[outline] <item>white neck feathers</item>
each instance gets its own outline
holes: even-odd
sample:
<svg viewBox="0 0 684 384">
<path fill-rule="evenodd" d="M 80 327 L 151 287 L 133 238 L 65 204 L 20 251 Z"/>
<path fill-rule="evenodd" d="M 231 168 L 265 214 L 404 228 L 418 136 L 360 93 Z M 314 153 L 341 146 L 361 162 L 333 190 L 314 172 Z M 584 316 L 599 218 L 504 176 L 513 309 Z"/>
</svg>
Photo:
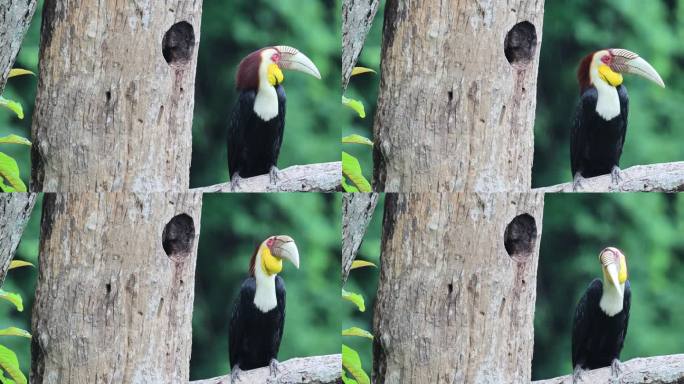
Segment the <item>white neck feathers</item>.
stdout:
<svg viewBox="0 0 684 384">
<path fill-rule="evenodd" d="M 256 96 L 253 110 L 263 121 L 268 121 L 276 117 L 278 114 L 279 109 L 277 93 L 275 87 L 270 84 L 268 80 L 268 64 L 266 60 L 262 60 L 259 69 L 259 87 Z"/>
<path fill-rule="evenodd" d="M 270 276 L 266 275 L 262 268 L 261 256 L 260 253 L 256 256 L 254 272 L 256 281 L 256 290 L 254 298 L 254 304 L 259 310 L 265 313 L 271 310 L 277 306 L 277 301 L 275 283 L 276 275 L 274 274 Z"/>
<path fill-rule="evenodd" d="M 617 89 L 600 78 L 597 67 L 592 67 L 590 71 L 591 82 L 597 90 L 598 96 L 597 98 L 596 111 L 602 118 L 608 121 L 614 118 L 620 114 L 620 102 Z"/>
<path fill-rule="evenodd" d="M 599 305 L 602 310 L 607 315 L 611 317 L 622 311 L 623 307 L 624 300 L 622 295 L 618 291 L 615 286 L 605 281 L 604 280 L 603 286 L 603 290 Z M 624 284 L 620 285 L 622 292 L 624 292 Z"/>
</svg>

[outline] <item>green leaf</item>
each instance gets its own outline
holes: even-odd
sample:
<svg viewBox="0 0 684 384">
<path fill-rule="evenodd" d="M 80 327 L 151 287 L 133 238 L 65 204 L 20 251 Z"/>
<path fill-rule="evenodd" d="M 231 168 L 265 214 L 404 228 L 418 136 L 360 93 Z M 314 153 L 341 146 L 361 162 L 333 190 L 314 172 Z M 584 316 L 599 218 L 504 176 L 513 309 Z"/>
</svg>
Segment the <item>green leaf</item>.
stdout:
<svg viewBox="0 0 684 384">
<path fill-rule="evenodd" d="M 19 312 L 23 312 L 23 303 L 22 298 L 19 294 L 3 291 L 5 290 L 0 289 L 0 299 L 3 299 L 8 301 L 15 305 L 15 306 Z"/>
<path fill-rule="evenodd" d="M 27 379 L 20 370 L 18 361 L 15 353 L 7 347 L 0 345 L 0 366 L 4 371 L 8 373 L 11 378 L 18 384 L 27 384 Z"/>
<path fill-rule="evenodd" d="M 36 76 L 34 75 L 36 74 L 31 71 L 24 69 L 19 68 L 15 68 L 10 70 L 8 78 L 25 75 L 31 75 Z"/>
<path fill-rule="evenodd" d="M 349 378 L 346 376 L 346 372 L 343 371 L 342 374 L 342 379 L 344 384 L 358 384 L 358 382 L 356 380 Z"/>
<path fill-rule="evenodd" d="M 9 183 L 12 188 L 18 192 L 26 192 L 26 187 L 20 177 L 18 166 L 15 160 L 11 157 L 1 152 L 0 153 L 0 176 L 5 179 Z"/>
<path fill-rule="evenodd" d="M 352 327 L 342 331 L 342 336 L 355 336 L 364 337 L 372 340 L 373 339 L 373 335 L 369 332 L 360 328 L 356 327 Z"/>
<path fill-rule="evenodd" d="M 370 384 L 370 380 L 368 376 L 363 369 L 360 358 L 357 352 L 351 348 L 343 344 L 342 345 L 342 362 L 343 366 L 354 378 L 359 384 Z"/>
<path fill-rule="evenodd" d="M 10 328 L 0 329 L 0 336 L 16 336 L 25 337 L 30 339 L 32 337 L 30 333 L 22 329 L 14 327 L 8 327 Z"/>
<path fill-rule="evenodd" d="M 366 145 L 373 146 L 373 142 L 369 139 L 360 135 L 356 134 L 351 134 L 353 135 L 349 135 L 342 138 L 342 143 L 347 144 L 362 144 Z"/>
<path fill-rule="evenodd" d="M 368 261 L 360 260 L 356 260 L 352 262 L 351 270 L 365 267 L 375 267 L 377 266 L 373 263 Z"/>
<path fill-rule="evenodd" d="M 357 193 L 359 192 L 358 188 L 354 187 L 354 186 L 347 183 L 345 178 L 342 178 L 341 183 L 343 188 L 345 192 L 350 193 Z"/>
<path fill-rule="evenodd" d="M 31 146 L 31 142 L 27 139 L 17 135 L 11 134 L 9 135 L 4 137 L 0 137 L 0 144 L 21 144 Z"/>
<path fill-rule="evenodd" d="M 376 73 L 376 71 L 370 68 L 357 66 L 358 67 L 354 67 L 352 71 L 351 76 L 354 76 L 365 73 Z"/>
<path fill-rule="evenodd" d="M 363 296 L 359 294 L 351 292 L 345 291 L 347 290 L 342 289 L 342 298 L 351 302 L 355 304 L 361 312 L 365 312 L 365 304 Z"/>
<path fill-rule="evenodd" d="M 26 266 L 30 266 L 35 267 L 32 263 L 26 261 L 20 260 L 12 260 L 8 269 L 10 270 L 13 269 Z"/>
<path fill-rule="evenodd" d="M 359 161 L 354 157 L 345 152 L 342 152 L 342 161 L 343 175 L 349 179 L 361 192 L 371 192 L 372 190 L 371 185 L 363 175 Z"/>
<path fill-rule="evenodd" d="M 24 117 L 23 109 L 21 104 L 17 102 L 3 98 L 4 97 L 0 96 L 0 105 L 1 107 L 5 107 L 11 110 L 16 114 L 19 119 L 23 119 Z"/>
<path fill-rule="evenodd" d="M 362 102 L 357 100 L 348 98 L 344 96 L 342 96 L 342 104 L 356 111 L 360 118 L 365 118 L 365 115 L 366 117 L 364 106 Z"/>
</svg>

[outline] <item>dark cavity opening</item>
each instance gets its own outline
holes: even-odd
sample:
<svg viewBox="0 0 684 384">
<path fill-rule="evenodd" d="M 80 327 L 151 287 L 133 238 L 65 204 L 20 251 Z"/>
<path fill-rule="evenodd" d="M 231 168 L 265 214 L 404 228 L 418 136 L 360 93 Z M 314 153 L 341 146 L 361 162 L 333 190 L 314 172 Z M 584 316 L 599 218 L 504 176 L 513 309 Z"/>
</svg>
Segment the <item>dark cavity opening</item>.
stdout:
<svg viewBox="0 0 684 384">
<path fill-rule="evenodd" d="M 530 214 L 523 214 L 514 218 L 507 226 L 504 233 L 504 243 L 506 251 L 513 259 L 525 259 L 532 255 L 536 244 L 537 234 L 537 229 L 535 220 Z"/>
<path fill-rule="evenodd" d="M 532 61 L 535 54 L 537 43 L 537 36 L 535 26 L 526 20 L 515 25 L 506 35 L 504 43 L 504 51 L 506 58 L 510 64 L 518 64 L 525 65 Z"/>
<path fill-rule="evenodd" d="M 162 234 L 162 241 L 163 249 L 169 257 L 185 257 L 189 255 L 193 246 L 195 235 L 195 229 L 193 220 L 188 214 L 181 214 L 172 218 L 165 227 Z"/>
<path fill-rule="evenodd" d="M 170 65 L 182 65 L 188 63 L 191 59 L 194 51 L 195 43 L 195 36 L 193 26 L 185 21 L 181 21 L 173 25 L 165 34 L 162 41 L 162 52 L 166 62 Z"/>
</svg>

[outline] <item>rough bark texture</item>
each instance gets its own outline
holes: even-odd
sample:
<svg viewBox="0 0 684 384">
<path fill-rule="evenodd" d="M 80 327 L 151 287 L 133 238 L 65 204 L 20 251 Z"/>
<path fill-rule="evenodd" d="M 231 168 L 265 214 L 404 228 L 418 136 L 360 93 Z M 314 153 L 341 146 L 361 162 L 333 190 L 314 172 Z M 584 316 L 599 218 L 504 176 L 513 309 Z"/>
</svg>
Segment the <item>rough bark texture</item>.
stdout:
<svg viewBox="0 0 684 384">
<path fill-rule="evenodd" d="M 27 223 L 30 218 L 37 196 L 36 194 L 20 193 L 0 193 L 0 287 L 2 287 L 10 262 L 13 257 Z"/>
<path fill-rule="evenodd" d="M 189 376 L 194 279 L 201 206 L 201 194 L 194 193 L 180 194 L 85 193 L 81 194 L 45 194 L 39 260 L 39 274 L 32 316 L 32 360 L 30 380 L 32 384 L 165 383 L 187 383 Z"/>
<path fill-rule="evenodd" d="M 332 384 L 341 383 L 341 374 L 342 370 L 341 355 L 330 355 L 291 359 L 280 363 L 277 378 L 272 377 L 268 367 L 261 368 L 243 372 L 240 376 L 240 383 L 280 384 Z M 203 380 L 193 381 L 189 384 L 227 384 L 231 383 L 230 374 L 224 376 Z"/>
<path fill-rule="evenodd" d="M 367 35 L 371 27 L 377 11 L 380 4 L 380 0 L 344 0 L 343 4 L 342 45 L 342 90 L 346 89 L 350 78 L 352 70 L 355 65 L 362 50 Z"/>
<path fill-rule="evenodd" d="M 9 71 L 13 65 L 22 43 L 25 34 L 29 27 L 37 5 L 37 0 L 3 0 L 0 3 L 0 95 L 3 93 Z"/>
<path fill-rule="evenodd" d="M 361 245 L 367 228 L 372 218 L 380 195 L 376 193 L 348 193 L 343 195 L 343 217 L 342 240 L 342 286 L 346 283 L 352 264 Z"/>
<path fill-rule="evenodd" d="M 543 208 L 543 194 L 536 193 L 520 194 L 435 193 L 431 194 L 388 194 L 385 201 L 380 278 L 374 314 L 374 384 L 423 383 L 526 383 L 530 381 L 533 344 L 533 317 L 535 302 L 536 277 Z"/>
<path fill-rule="evenodd" d="M 605 383 L 618 382 L 622 384 L 639 384 L 643 383 L 658 384 L 671 384 L 684 382 L 684 354 L 672 355 L 644 358 L 636 358 L 623 363 L 623 370 L 619 377 L 619 381 L 612 381 L 609 367 L 588 371 L 583 374 L 583 383 Z M 564 376 L 546 380 L 534 381 L 531 383 L 538 384 L 572 384 L 572 375 Z"/>
<path fill-rule="evenodd" d="M 36 191 L 79 192 L 108 191 L 183 191 L 188 189 L 192 144 L 191 135 L 196 61 L 198 49 L 202 0 L 141 1 L 89 0 L 80 1 L 77 6 L 70 1 L 45 0 L 41 38 L 39 83 L 32 129 L 33 144 L 31 189 Z"/>
<path fill-rule="evenodd" d="M 543 0 L 513 0 L 506 2 L 449 0 L 437 2 L 387 0 L 383 38 L 380 91 L 374 129 L 375 190 L 391 192 L 450 191 L 526 191 L 530 190 L 533 153 L 533 126 L 536 103 L 537 72 L 543 17 Z"/>
<path fill-rule="evenodd" d="M 341 190 L 341 181 L 342 175 L 341 166 L 341 162 L 332 162 L 316 164 L 294 166 L 281 170 L 280 177 L 276 184 L 271 183 L 269 175 L 262 175 L 241 180 L 239 187 L 232 191 L 230 182 L 215 185 L 207 187 L 196 188 L 192 190 L 205 193 L 228 192 L 335 192 Z"/>
<path fill-rule="evenodd" d="M 605 175 L 587 179 L 582 182 L 582 188 L 576 192 L 594 192 L 598 193 L 605 192 L 680 192 L 684 191 L 684 162 L 673 162 L 648 165 L 634 166 L 622 171 L 622 181 L 616 185 L 613 183 L 610 175 Z M 573 192 L 573 186 L 571 182 L 553 186 L 535 189 L 535 191 L 548 193 L 565 192 Z"/>
</svg>

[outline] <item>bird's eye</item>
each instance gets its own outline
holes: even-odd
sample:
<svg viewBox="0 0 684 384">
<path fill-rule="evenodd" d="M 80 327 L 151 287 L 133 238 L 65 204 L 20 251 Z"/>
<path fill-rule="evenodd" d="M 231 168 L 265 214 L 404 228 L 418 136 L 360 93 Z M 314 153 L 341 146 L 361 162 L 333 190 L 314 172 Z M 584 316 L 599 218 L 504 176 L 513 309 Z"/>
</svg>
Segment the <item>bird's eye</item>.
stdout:
<svg viewBox="0 0 684 384">
<path fill-rule="evenodd" d="M 271 60 L 275 63 L 279 62 L 280 58 L 280 54 L 276 54 L 278 53 L 272 55 Z"/>
<path fill-rule="evenodd" d="M 274 239 L 270 238 L 272 239 L 268 239 L 267 244 L 267 246 L 271 247 L 273 245 Z"/>
<path fill-rule="evenodd" d="M 611 60 L 611 59 L 610 55 L 605 55 L 601 57 L 601 61 L 605 64 L 609 64 Z"/>
</svg>

